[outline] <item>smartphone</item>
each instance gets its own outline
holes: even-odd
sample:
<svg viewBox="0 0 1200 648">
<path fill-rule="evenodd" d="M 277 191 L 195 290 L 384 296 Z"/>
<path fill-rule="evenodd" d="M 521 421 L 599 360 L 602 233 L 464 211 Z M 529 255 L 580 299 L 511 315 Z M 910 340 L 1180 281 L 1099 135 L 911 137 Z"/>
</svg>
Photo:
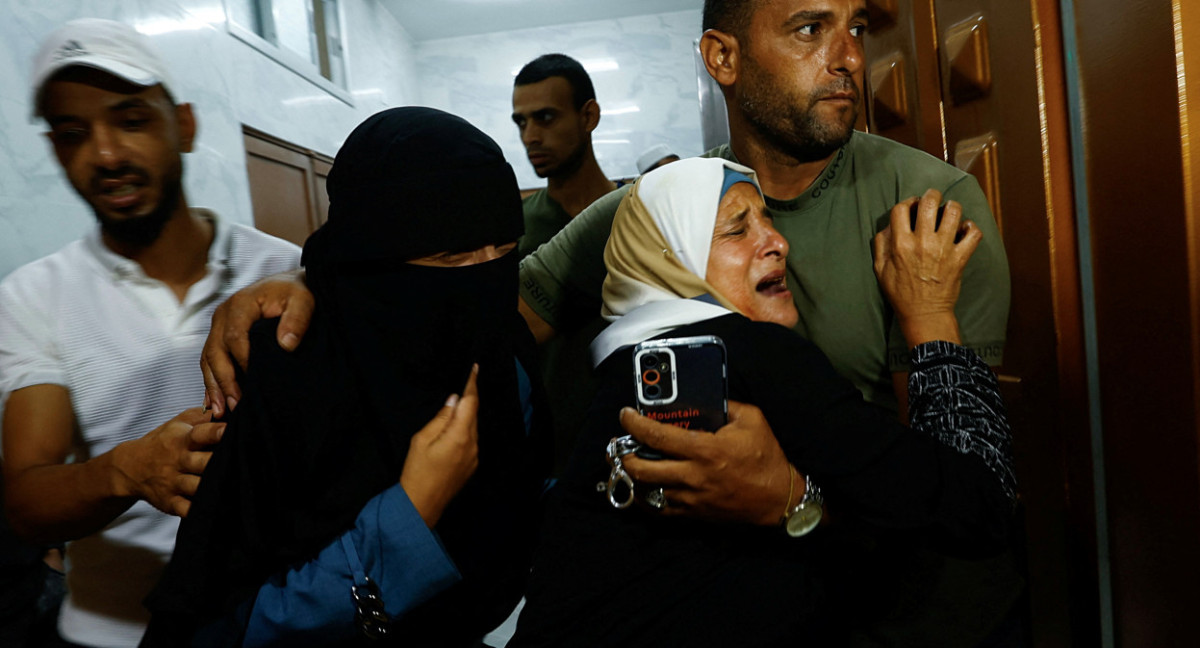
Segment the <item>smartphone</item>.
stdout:
<svg viewBox="0 0 1200 648">
<path fill-rule="evenodd" d="M 649 418 L 683 428 L 713 432 L 727 423 L 727 369 L 725 344 L 718 336 L 681 337 L 646 341 L 634 346 L 633 360 L 638 411 Z M 661 459 L 664 455 L 644 446 L 637 454 L 644 458 Z"/>
</svg>

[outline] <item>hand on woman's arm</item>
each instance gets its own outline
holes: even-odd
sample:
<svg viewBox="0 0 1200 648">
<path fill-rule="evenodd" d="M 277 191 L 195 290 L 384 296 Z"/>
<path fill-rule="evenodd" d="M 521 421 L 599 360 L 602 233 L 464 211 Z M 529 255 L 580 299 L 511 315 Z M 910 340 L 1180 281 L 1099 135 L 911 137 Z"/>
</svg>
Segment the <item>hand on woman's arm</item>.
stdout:
<svg viewBox="0 0 1200 648">
<path fill-rule="evenodd" d="M 295 349 L 309 326 L 315 303 L 313 296 L 304 283 L 305 275 L 302 268 L 264 278 L 238 291 L 216 309 L 213 316 L 209 334 L 202 352 L 200 363 L 205 385 L 205 408 L 211 408 L 218 419 L 228 410 L 233 410 L 242 396 L 235 379 L 234 361 L 244 369 L 248 368 L 249 352 L 249 330 L 255 321 L 266 318 L 281 317 L 277 332 L 278 342 L 283 349 L 290 351 Z"/>
<path fill-rule="evenodd" d="M 931 188 L 919 199 L 911 198 L 896 205 L 891 211 L 890 225 L 874 238 L 875 261 L 874 268 L 880 284 L 892 306 L 910 348 L 929 341 L 940 340 L 956 343 L 961 342 L 954 306 L 958 298 L 963 270 L 982 238 L 981 230 L 971 222 L 961 220 L 962 208 L 956 201 L 950 201 L 945 205 L 941 224 L 937 222 L 941 193 Z M 914 228 L 912 218 L 914 206 L 916 215 Z"/>
<path fill-rule="evenodd" d="M 400 480 L 400 484 L 428 527 L 434 528 L 445 508 L 474 472 L 478 464 L 477 412 L 478 408 L 477 376 L 479 368 L 475 365 L 460 398 L 453 394 L 434 418 L 412 437 Z"/>
</svg>

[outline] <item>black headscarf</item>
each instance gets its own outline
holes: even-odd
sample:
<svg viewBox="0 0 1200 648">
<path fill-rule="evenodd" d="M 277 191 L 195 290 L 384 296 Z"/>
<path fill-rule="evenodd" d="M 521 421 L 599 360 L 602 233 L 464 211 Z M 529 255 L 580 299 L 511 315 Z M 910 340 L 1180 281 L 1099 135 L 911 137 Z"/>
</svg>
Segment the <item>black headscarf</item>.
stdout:
<svg viewBox="0 0 1200 648">
<path fill-rule="evenodd" d="M 411 438 L 465 382 L 472 363 L 479 363 L 479 469 L 443 514 L 436 531 L 465 579 L 398 623 L 393 636 L 406 645 L 466 645 L 500 622 L 520 597 L 535 533 L 536 503 L 549 458 L 540 419 L 528 435 L 518 393 L 517 360 L 530 371 L 533 342 L 517 311 L 517 270 L 515 254 L 463 268 L 427 267 L 403 263 L 413 258 L 512 242 L 523 232 L 521 206 L 513 172 L 492 140 L 462 119 L 432 108 L 389 109 L 368 119 L 349 136 L 328 177 L 329 221 L 306 241 L 303 259 L 317 306 L 311 326 L 295 353 L 284 353 L 274 341 L 276 321 L 259 323 L 252 329 L 250 371 L 239 376 L 244 395 L 204 475 L 165 577 L 148 602 L 155 614 L 146 644 L 172 645 L 180 637 L 164 627 L 203 627 L 251 599 L 269 575 L 311 557 L 351 526 L 365 502 L 398 481 Z"/>
</svg>

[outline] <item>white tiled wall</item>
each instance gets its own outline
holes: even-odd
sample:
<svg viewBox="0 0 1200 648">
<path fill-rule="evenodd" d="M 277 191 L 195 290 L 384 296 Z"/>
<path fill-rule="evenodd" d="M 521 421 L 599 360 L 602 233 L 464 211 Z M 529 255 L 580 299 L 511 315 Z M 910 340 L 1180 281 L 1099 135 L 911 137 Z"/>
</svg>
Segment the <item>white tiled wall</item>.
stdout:
<svg viewBox="0 0 1200 648">
<path fill-rule="evenodd" d="M 411 39 L 397 22 L 373 0 L 348 0 L 343 8 L 346 30 L 353 35 L 348 50 L 351 106 L 227 32 L 222 0 L 44 0 L 0 0 L 0 12 L 8 18 L 0 23 L 0 127 L 0 277 L 24 263 L 51 252 L 89 230 L 95 219 L 62 177 L 42 134 L 45 124 L 30 121 L 29 77 L 31 60 L 41 39 L 62 23 L 75 18 L 92 16 L 125 21 L 150 34 L 172 70 L 176 99 L 193 103 L 200 129 L 194 153 L 185 156 L 185 186 L 190 204 L 213 208 L 228 219 L 251 224 L 252 218 L 241 128 L 243 123 L 327 155 L 334 155 L 346 135 L 364 118 L 386 106 L 416 103 Z"/>
<path fill-rule="evenodd" d="M 557 50 L 583 60 L 613 59 L 619 69 L 592 74 L 604 112 L 637 106 L 638 111 L 604 115 L 595 136 L 600 165 L 610 177 L 633 175 L 636 155 L 654 143 L 668 143 L 684 156 L 701 152 L 692 41 L 699 34 L 700 10 L 416 43 L 376 0 L 343 0 L 350 105 L 230 34 L 226 28 L 223 0 L 0 0 L 0 88 L 0 276 L 79 237 L 93 225 L 94 218 L 65 182 L 42 135 L 44 125 L 30 121 L 29 63 L 42 37 L 69 19 L 91 16 L 122 20 L 151 35 L 172 68 L 177 99 L 193 103 L 200 128 L 195 152 L 185 157 L 185 185 L 190 204 L 213 208 L 228 219 L 251 224 L 252 220 L 241 128 L 243 124 L 332 156 L 348 133 L 366 117 L 388 106 L 419 104 L 435 106 L 463 116 L 500 141 L 524 188 L 544 184 L 531 171 L 510 118 L 512 73 L 537 55 Z"/>
<path fill-rule="evenodd" d="M 632 17 L 423 42 L 416 48 L 422 99 L 430 105 L 460 114 L 498 141 L 515 170 L 522 188 L 545 186 L 545 181 L 536 177 L 527 161 L 511 116 L 512 82 L 516 72 L 526 63 L 544 53 L 561 52 L 585 63 L 594 62 L 616 63 L 616 69 L 590 73 L 602 111 L 601 123 L 593 135 L 594 147 L 600 166 L 609 177 L 636 176 L 635 159 L 653 144 L 667 144 L 683 157 L 702 153 L 696 70 L 692 55 L 693 42 L 700 34 L 701 14 L 698 10 Z"/>
</svg>

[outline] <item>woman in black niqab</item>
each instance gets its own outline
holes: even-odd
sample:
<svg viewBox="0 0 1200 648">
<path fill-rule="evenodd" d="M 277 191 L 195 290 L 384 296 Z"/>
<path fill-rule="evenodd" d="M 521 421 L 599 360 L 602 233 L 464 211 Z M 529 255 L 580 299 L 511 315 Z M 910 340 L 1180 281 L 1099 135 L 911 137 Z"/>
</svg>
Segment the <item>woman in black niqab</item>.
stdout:
<svg viewBox="0 0 1200 648">
<path fill-rule="evenodd" d="M 503 620 L 520 598 L 536 528 L 536 502 L 549 466 L 536 378 L 533 374 L 533 340 L 517 311 L 517 258 L 513 254 L 463 267 L 427 267 L 408 260 L 513 243 L 523 231 L 521 205 L 514 175 L 494 141 L 460 118 L 433 109 L 408 107 L 381 111 L 355 129 L 338 154 L 328 179 L 329 219 L 304 245 L 303 264 L 317 304 L 311 327 L 296 352 L 283 352 L 274 340 L 278 320 L 261 321 L 252 331 L 250 371 L 238 377 L 244 395 L 205 473 L 166 574 L 148 602 L 155 614 L 147 644 L 166 627 L 202 628 L 250 601 L 267 577 L 311 557 L 352 526 L 364 504 L 399 479 L 411 438 L 465 382 L 474 363 L 479 363 L 478 470 L 444 511 L 435 529 L 464 579 L 393 624 L 390 636 L 400 645 L 471 645 Z M 519 390 L 532 389 L 533 420 L 527 424 Z"/>
</svg>

